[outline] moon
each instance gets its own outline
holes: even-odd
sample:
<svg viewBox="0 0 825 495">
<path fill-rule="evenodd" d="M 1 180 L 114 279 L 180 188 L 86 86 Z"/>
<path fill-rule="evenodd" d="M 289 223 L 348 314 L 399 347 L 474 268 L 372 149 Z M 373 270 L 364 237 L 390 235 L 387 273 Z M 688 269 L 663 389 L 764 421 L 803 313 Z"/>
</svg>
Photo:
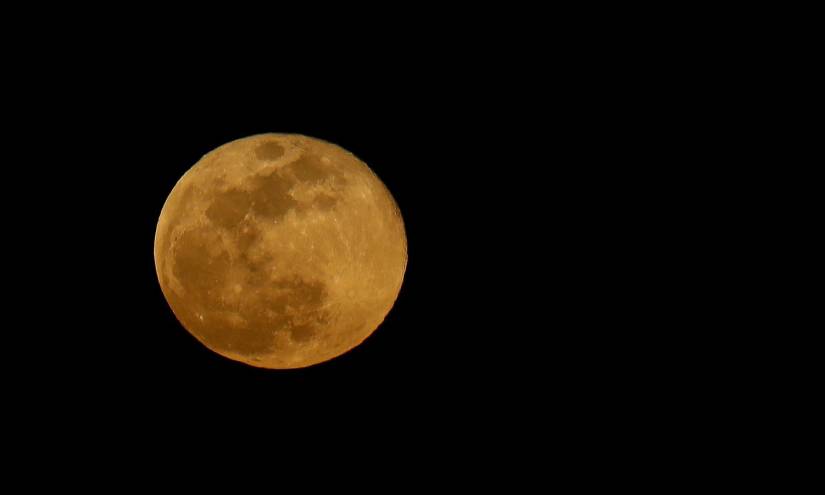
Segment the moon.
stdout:
<svg viewBox="0 0 825 495">
<path fill-rule="evenodd" d="M 174 315 L 188 332 L 215 353 L 256 367 L 278 369 L 306 367 L 335 358 L 360 344 L 382 323 L 399 294 L 407 263 L 407 240 L 400 210 L 387 188 L 364 162 L 337 145 L 298 134 L 262 134 L 231 141 L 206 154 L 182 176 L 170 193 L 160 213 L 154 241 L 154 260 L 160 287 Z"/>
</svg>

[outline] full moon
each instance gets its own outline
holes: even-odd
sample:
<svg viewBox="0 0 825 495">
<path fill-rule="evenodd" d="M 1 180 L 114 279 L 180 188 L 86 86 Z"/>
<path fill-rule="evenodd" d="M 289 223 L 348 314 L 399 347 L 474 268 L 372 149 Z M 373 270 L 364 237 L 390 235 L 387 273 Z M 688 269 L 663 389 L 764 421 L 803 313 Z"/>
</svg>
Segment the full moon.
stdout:
<svg viewBox="0 0 825 495">
<path fill-rule="evenodd" d="M 175 316 L 194 337 L 217 354 L 257 367 L 277 369 L 307 367 L 336 357 L 359 345 L 382 323 L 399 294 L 407 263 L 407 242 L 401 213 L 389 191 L 365 163 L 343 148 L 318 139 L 292 134 L 263 134 L 232 141 L 206 154 L 178 180 L 160 212 L 154 243 L 155 266 L 161 289 Z"/>
</svg>

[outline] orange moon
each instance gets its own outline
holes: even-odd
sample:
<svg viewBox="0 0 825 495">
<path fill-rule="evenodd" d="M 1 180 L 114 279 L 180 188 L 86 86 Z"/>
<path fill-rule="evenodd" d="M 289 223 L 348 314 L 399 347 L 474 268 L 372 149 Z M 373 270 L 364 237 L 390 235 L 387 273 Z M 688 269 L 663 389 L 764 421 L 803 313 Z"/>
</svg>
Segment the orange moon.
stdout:
<svg viewBox="0 0 825 495">
<path fill-rule="evenodd" d="M 366 164 L 341 147 L 318 139 L 292 134 L 263 134 L 232 141 L 206 154 L 178 180 L 163 206 L 155 233 L 154 252 L 156 271 L 164 295 L 178 321 L 198 340 L 217 354 L 257 367 L 277 369 L 307 367 L 336 357 L 359 345 L 382 323 L 399 294 L 407 263 L 407 243 L 402 216 L 390 192 Z"/>
</svg>

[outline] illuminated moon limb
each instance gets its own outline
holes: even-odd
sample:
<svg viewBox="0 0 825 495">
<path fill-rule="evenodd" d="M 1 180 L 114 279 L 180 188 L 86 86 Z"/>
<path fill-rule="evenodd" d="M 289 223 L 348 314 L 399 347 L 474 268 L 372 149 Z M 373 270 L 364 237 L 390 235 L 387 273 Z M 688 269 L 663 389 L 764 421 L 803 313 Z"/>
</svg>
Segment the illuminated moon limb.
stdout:
<svg viewBox="0 0 825 495">
<path fill-rule="evenodd" d="M 262 134 L 230 142 L 205 155 L 176 184 L 163 207 L 156 231 L 154 251 L 157 273 L 163 293 L 180 323 L 206 347 L 228 358 L 264 368 L 299 368 L 329 360 L 357 346 L 377 328 L 390 310 L 400 290 L 407 262 L 407 243 L 401 214 L 389 191 L 364 163 L 337 145 L 300 135 Z"/>
</svg>

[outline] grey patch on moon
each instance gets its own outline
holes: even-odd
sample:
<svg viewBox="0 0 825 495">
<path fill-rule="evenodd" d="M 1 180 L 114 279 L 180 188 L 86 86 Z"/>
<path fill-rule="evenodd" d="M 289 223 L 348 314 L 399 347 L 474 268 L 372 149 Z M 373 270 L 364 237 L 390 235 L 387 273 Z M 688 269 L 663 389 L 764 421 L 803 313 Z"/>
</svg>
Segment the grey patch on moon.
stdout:
<svg viewBox="0 0 825 495">
<path fill-rule="evenodd" d="M 281 278 L 272 283 L 273 296 L 270 301 L 271 307 L 279 316 L 277 320 L 273 322 L 276 329 L 288 331 L 293 341 L 305 342 L 311 339 L 316 333 L 318 328 L 327 322 L 329 315 L 321 309 L 327 296 L 324 284 L 320 282 L 310 281 L 296 276 L 291 278 Z"/>
<path fill-rule="evenodd" d="M 277 350 L 286 351 L 282 342 L 305 343 L 313 339 L 329 318 L 328 312 L 323 309 L 327 294 L 323 282 L 307 280 L 298 276 L 284 277 L 273 280 L 264 272 L 265 263 L 248 263 L 249 273 L 247 283 L 233 301 L 221 296 L 225 291 L 231 264 L 227 252 L 215 250 L 214 233 L 205 228 L 183 232 L 175 246 L 176 251 L 173 273 L 181 282 L 186 295 L 193 303 L 188 321 L 198 329 L 198 335 L 209 347 L 219 351 L 239 353 L 250 356 L 262 356 Z M 225 325 L 214 325 L 215 320 L 225 321 Z M 277 338 L 279 334 L 287 338 Z"/>
<path fill-rule="evenodd" d="M 234 229 L 251 212 L 258 216 L 268 220 L 277 220 L 283 217 L 291 210 L 302 211 L 308 208 L 315 208 L 326 211 L 332 209 L 338 202 L 337 194 L 347 182 L 342 174 L 312 155 L 305 155 L 277 170 L 256 175 L 250 179 L 251 186 L 250 190 L 233 188 L 217 193 L 205 213 L 208 219 L 220 227 L 227 229 Z M 326 188 L 314 194 L 311 200 L 307 203 L 296 200 L 290 191 L 295 187 L 322 183 Z M 272 152 L 271 146 L 278 143 L 265 143 L 256 148 L 256 153 L 266 146 L 265 152 Z"/>
<path fill-rule="evenodd" d="M 337 198 L 328 194 L 323 193 L 316 196 L 313 200 L 312 205 L 317 208 L 321 210 L 330 210 L 337 204 L 338 200 Z"/>
<path fill-rule="evenodd" d="M 173 246 L 175 252 L 172 272 L 178 283 L 188 295 L 196 299 L 199 306 L 209 305 L 210 301 L 205 301 L 203 295 L 212 293 L 220 288 L 224 282 L 230 267 L 231 260 L 228 252 L 215 248 L 220 245 L 215 234 L 207 229 L 192 229 L 182 233 Z"/>
<path fill-rule="evenodd" d="M 293 173 L 298 180 L 306 182 L 315 183 L 320 182 L 329 176 L 331 172 L 328 167 L 315 157 L 308 154 L 304 154 L 296 160 L 288 165 L 288 169 Z"/>
<path fill-rule="evenodd" d="M 236 189 L 228 189 L 230 190 L 218 193 L 215 198 L 206 210 L 205 215 L 215 224 L 224 228 L 230 229 L 236 226 L 247 214 L 252 205 L 252 200 L 249 194 L 243 191 Z"/>
<path fill-rule="evenodd" d="M 312 184 L 324 183 L 329 185 L 334 189 L 341 190 L 347 183 L 346 177 L 338 170 L 333 166 L 329 164 L 329 159 L 325 162 L 322 157 L 311 154 L 305 154 L 292 163 L 288 167 L 299 181 L 306 182 Z"/>
<path fill-rule="evenodd" d="M 252 210 L 257 214 L 268 219 L 278 219 L 282 217 L 290 210 L 298 206 L 298 202 L 290 195 L 290 189 L 296 181 L 285 177 L 279 171 L 268 175 L 259 175 L 252 179 L 253 187 L 249 194 Z"/>
<path fill-rule="evenodd" d="M 227 313 L 224 318 L 232 326 L 231 330 L 213 325 L 203 325 L 199 332 L 207 345 L 219 351 L 236 352 L 251 356 L 262 356 L 277 350 L 285 350 L 283 342 L 305 343 L 313 339 L 318 333 L 320 328 L 328 321 L 329 315 L 323 308 L 327 296 L 324 283 L 307 280 L 297 277 L 278 279 L 256 290 L 241 294 L 241 299 L 238 308 L 247 318 L 232 318 L 233 313 Z M 287 340 L 277 337 L 286 334 Z"/>
<path fill-rule="evenodd" d="M 273 331 L 265 325 L 251 324 L 244 321 L 240 324 L 229 319 L 225 320 L 230 324 L 225 327 L 213 325 L 200 325 L 198 334 L 205 344 L 218 351 L 243 353 L 250 356 L 267 354 L 275 349 Z"/>
<path fill-rule="evenodd" d="M 258 160 L 264 160 L 268 161 L 272 160 L 276 160 L 283 156 L 285 150 L 280 144 L 274 141 L 268 141 L 256 147 L 255 151 L 255 155 Z"/>
</svg>

